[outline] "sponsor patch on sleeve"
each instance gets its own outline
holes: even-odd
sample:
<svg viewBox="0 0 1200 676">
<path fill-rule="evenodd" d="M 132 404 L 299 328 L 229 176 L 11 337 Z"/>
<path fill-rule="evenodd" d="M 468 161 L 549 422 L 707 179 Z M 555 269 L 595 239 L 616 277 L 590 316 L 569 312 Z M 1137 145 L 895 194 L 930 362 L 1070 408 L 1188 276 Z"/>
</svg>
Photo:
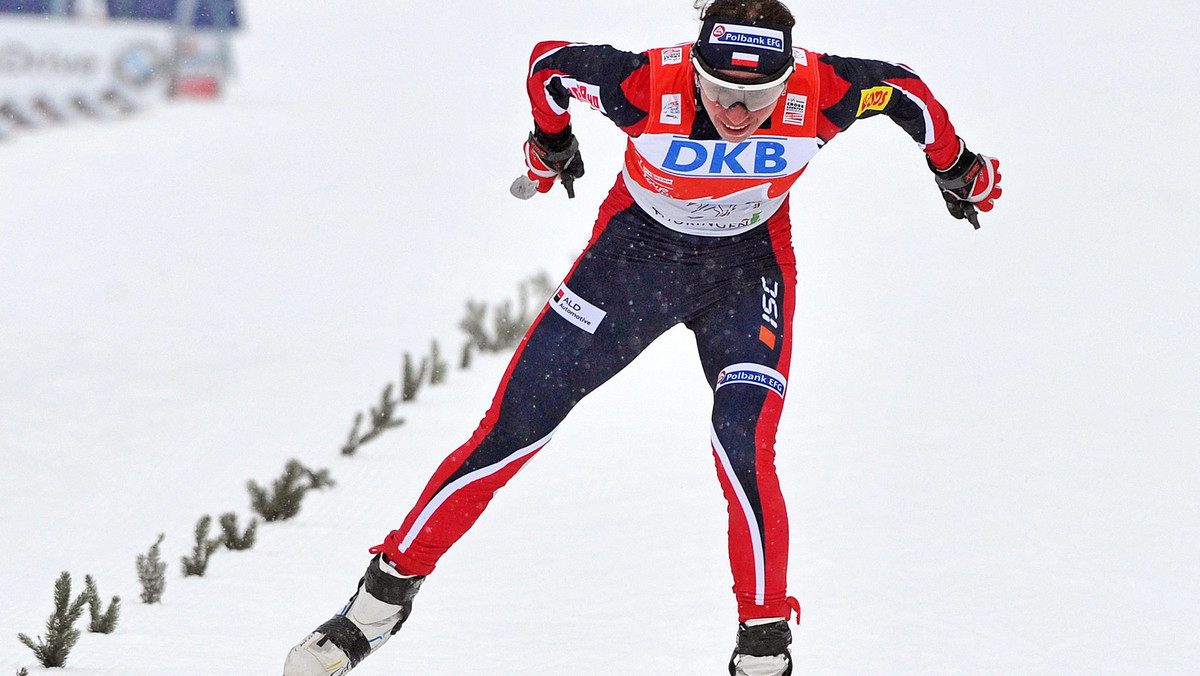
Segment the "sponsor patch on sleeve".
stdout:
<svg viewBox="0 0 1200 676">
<path fill-rule="evenodd" d="M 861 117 L 866 111 L 883 111 L 890 102 L 894 89 L 889 86 L 881 86 L 862 90 L 860 98 L 860 103 L 855 117 Z"/>
<path fill-rule="evenodd" d="M 586 104 L 598 111 L 607 115 L 607 112 L 602 101 L 601 90 L 599 86 L 564 76 L 555 76 L 564 88 L 568 90 L 573 98 Z"/>
<path fill-rule="evenodd" d="M 590 334 L 594 334 L 596 330 L 608 313 L 588 302 L 575 294 L 563 283 L 558 288 L 552 297 L 550 303 L 553 310 L 569 322 Z"/>
<path fill-rule="evenodd" d="M 662 65 L 676 65 L 682 63 L 682 48 L 676 47 L 662 50 Z"/>
</svg>

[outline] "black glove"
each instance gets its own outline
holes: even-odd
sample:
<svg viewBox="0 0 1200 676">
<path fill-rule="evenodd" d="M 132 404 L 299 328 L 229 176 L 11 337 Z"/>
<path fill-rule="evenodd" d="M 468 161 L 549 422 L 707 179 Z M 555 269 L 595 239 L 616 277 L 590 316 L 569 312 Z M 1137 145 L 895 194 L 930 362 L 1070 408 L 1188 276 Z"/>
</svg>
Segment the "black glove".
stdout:
<svg viewBox="0 0 1200 676">
<path fill-rule="evenodd" d="M 948 210 L 954 218 L 969 220 L 976 230 L 980 228 L 976 210 L 987 212 L 993 208 L 995 200 L 1001 196 L 999 165 L 998 159 L 970 152 L 960 138 L 959 156 L 953 164 L 945 170 L 938 170 L 930 161 L 929 165 L 935 176 L 935 180 L 947 205 Z"/>
<path fill-rule="evenodd" d="M 557 134 L 549 134 L 536 127 L 529 135 L 524 147 L 529 179 L 536 183 L 537 192 L 547 192 L 552 188 L 555 178 L 561 179 L 570 199 L 574 197 L 573 180 L 584 176 L 584 166 L 577 139 L 569 126 Z"/>
</svg>

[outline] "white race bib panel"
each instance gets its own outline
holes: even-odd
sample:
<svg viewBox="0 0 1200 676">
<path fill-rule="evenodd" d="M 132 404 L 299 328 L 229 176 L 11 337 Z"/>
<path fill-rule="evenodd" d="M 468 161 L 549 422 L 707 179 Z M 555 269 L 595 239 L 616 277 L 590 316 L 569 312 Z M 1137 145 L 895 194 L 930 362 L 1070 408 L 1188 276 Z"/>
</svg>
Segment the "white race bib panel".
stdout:
<svg viewBox="0 0 1200 676">
<path fill-rule="evenodd" d="M 635 202 L 659 223 L 675 231 L 692 235 L 718 237 L 735 235 L 758 225 L 777 212 L 785 200 L 785 196 L 768 198 L 766 186 L 758 186 L 720 199 L 706 198 L 684 201 L 645 188 L 626 174 L 626 185 Z"/>
<path fill-rule="evenodd" d="M 700 140 L 689 137 L 698 113 L 694 81 L 695 75 L 688 54 L 690 46 L 651 51 L 652 109 L 644 132 L 628 141 L 623 177 L 635 202 L 658 222 L 671 229 L 688 234 L 717 237 L 735 235 L 765 222 L 781 208 L 791 187 L 820 147 L 815 131 L 815 115 L 807 114 L 807 98 L 817 92 L 816 68 L 807 65 L 807 59 L 797 59 L 797 69 L 771 117 L 770 129 L 762 129 L 743 142 L 731 143 L 720 139 Z"/>
</svg>

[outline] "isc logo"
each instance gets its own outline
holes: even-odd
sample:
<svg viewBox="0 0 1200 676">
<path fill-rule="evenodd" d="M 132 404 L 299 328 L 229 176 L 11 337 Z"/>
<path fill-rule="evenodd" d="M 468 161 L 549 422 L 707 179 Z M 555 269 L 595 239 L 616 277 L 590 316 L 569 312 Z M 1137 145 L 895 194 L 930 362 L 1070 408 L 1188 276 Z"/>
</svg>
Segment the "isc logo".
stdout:
<svg viewBox="0 0 1200 676">
<path fill-rule="evenodd" d="M 676 138 L 671 141 L 662 163 L 662 168 L 672 173 L 696 176 L 727 176 L 731 177 L 752 176 L 777 176 L 787 173 L 788 164 L 785 154 L 785 146 L 781 141 L 770 139 L 752 139 L 734 145 L 721 141 L 696 141 L 683 138 Z"/>
<path fill-rule="evenodd" d="M 879 111 L 883 111 L 890 101 L 893 91 L 892 87 L 884 86 L 866 89 L 862 91 L 860 98 L 860 104 L 855 117 L 861 117 L 867 110 Z"/>
</svg>

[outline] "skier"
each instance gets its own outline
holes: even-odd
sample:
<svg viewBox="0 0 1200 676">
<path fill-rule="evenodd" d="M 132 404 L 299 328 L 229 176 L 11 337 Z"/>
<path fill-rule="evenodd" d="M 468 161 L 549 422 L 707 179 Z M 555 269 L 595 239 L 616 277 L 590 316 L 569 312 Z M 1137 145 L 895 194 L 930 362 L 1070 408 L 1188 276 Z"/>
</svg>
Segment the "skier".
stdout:
<svg viewBox="0 0 1200 676">
<path fill-rule="evenodd" d="M 786 592 L 788 541 L 786 512 L 774 466 L 774 440 L 787 388 L 797 273 L 790 238 L 788 191 L 818 150 L 858 119 L 886 114 L 920 145 L 952 216 L 976 223 L 977 211 L 989 211 L 1001 193 L 997 160 L 970 152 L 956 134 L 945 111 L 914 72 L 900 64 L 818 54 L 792 45 L 793 16 L 779 0 L 715 0 L 703 5 L 699 38 L 692 44 L 630 53 L 606 46 L 544 41 L 533 49 L 527 83 L 535 127 L 524 146 L 528 172 L 512 189 L 525 198 L 562 182 L 569 193 L 585 171 L 567 108 L 571 98 L 602 113 L 629 135 L 623 170 L 602 205 L 589 243 L 516 350 L 488 412 L 471 438 L 442 463 L 401 525 L 370 551 L 375 555 L 346 606 L 289 652 L 284 676 L 343 675 L 385 643 L 407 620 L 416 593 L 441 556 L 472 526 L 495 492 L 546 444 L 574 404 L 629 363 L 651 340 L 681 322 L 694 332 L 703 369 L 713 391 L 711 441 L 720 483 L 728 503 L 728 548 L 740 621 L 729 671 L 736 676 L 782 676 L 792 673 L 790 617 L 800 607 Z"/>
</svg>

